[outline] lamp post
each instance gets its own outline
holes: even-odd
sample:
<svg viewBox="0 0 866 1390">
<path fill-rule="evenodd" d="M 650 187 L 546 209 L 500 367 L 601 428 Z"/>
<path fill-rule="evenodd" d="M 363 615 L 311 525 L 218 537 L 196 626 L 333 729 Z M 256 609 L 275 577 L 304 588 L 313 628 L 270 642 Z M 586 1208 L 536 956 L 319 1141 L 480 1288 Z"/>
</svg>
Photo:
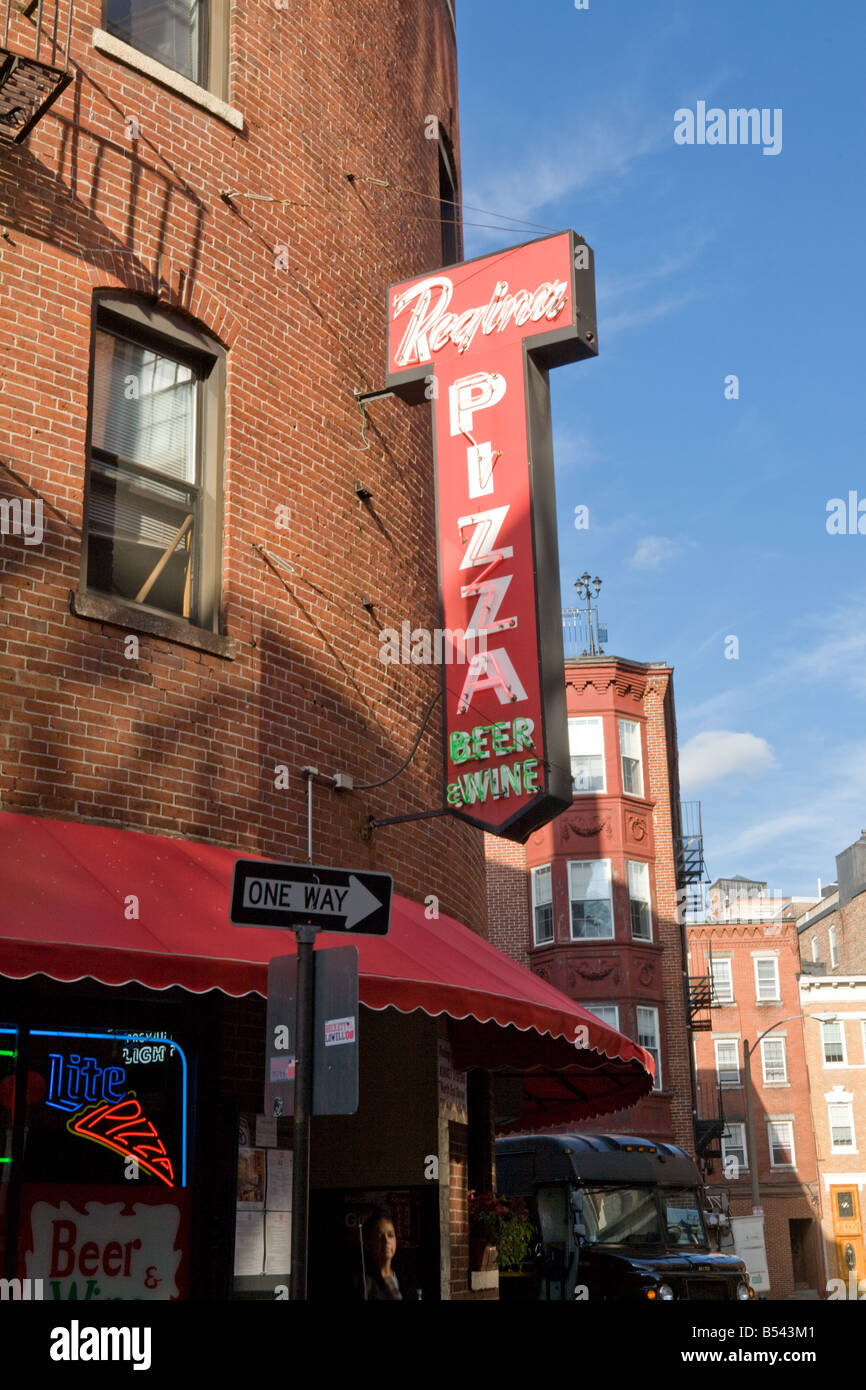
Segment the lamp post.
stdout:
<svg viewBox="0 0 866 1390">
<path fill-rule="evenodd" d="M 597 577 L 591 579 L 588 570 L 574 583 L 579 598 L 586 600 L 586 619 L 589 647 L 589 652 L 584 652 L 583 655 L 592 655 L 601 654 L 600 643 L 596 643 L 591 606 L 591 585 L 594 589 L 596 600 L 600 591 L 602 581 Z"/>
<path fill-rule="evenodd" d="M 797 1014 L 778 1021 L 759 1035 L 751 1047 L 745 1038 L 743 1041 L 744 1077 L 746 1108 L 746 1123 L 751 1183 L 751 1194 L 753 1211 L 760 1203 L 758 1164 L 754 1125 L 754 1103 L 751 1072 L 751 1056 L 762 1040 L 782 1024 L 799 1019 L 813 1019 L 820 1022 L 836 1022 L 836 1015 L 831 1013 Z"/>
</svg>

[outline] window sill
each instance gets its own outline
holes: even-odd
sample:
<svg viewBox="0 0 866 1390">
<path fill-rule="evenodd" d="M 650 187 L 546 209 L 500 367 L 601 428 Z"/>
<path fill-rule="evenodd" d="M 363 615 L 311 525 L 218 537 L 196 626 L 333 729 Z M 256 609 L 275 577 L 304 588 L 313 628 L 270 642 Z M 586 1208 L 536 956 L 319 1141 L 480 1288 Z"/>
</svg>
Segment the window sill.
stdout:
<svg viewBox="0 0 866 1390">
<path fill-rule="evenodd" d="M 206 110 L 238 131 L 243 131 L 244 119 L 242 113 L 209 91 L 107 32 L 98 28 L 93 31 L 92 45 L 100 52 L 140 72 Z"/>
<path fill-rule="evenodd" d="M 107 623 L 128 630 L 141 632 L 230 660 L 236 658 L 236 644 L 232 638 L 197 628 L 182 620 L 161 616 L 107 596 L 70 591 L 70 611 L 75 616 Z"/>
<path fill-rule="evenodd" d="M 790 1083 L 786 1082 L 775 1082 L 763 1081 L 761 1084 L 763 1089 L 781 1089 L 790 1088 Z"/>
</svg>

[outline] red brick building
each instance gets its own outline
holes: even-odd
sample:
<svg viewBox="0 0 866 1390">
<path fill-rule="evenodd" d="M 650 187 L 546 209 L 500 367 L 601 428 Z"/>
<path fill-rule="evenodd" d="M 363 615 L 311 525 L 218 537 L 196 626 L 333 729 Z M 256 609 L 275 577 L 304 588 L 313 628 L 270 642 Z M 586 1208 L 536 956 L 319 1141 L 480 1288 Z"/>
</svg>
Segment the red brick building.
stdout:
<svg viewBox="0 0 866 1390">
<path fill-rule="evenodd" d="M 694 989 L 702 979 L 712 986 L 712 1006 L 694 1035 L 699 1127 L 708 1138 L 703 1150 L 708 1193 L 721 1199 L 734 1218 L 752 1214 L 751 1178 L 757 1162 L 760 1204 L 763 1209 L 770 1299 L 783 1299 L 800 1290 L 818 1290 L 822 1283 L 821 1269 L 818 1177 L 798 979 L 800 968 L 795 921 L 782 917 L 771 922 L 705 922 L 688 926 L 689 973 Z M 748 1140 L 744 1046 L 749 1044 L 754 1115 L 754 1147 Z"/>
<path fill-rule="evenodd" d="M 182 1294 L 213 1300 L 243 1291 L 273 1298 L 283 1254 L 265 1256 L 262 1220 L 280 1252 L 285 1212 L 262 1195 L 286 1187 L 270 1151 L 292 1143 L 288 1119 L 260 1128 L 266 958 L 285 946 L 257 931 L 225 938 L 229 865 L 238 853 L 393 873 L 405 948 L 454 928 L 472 943 L 486 932 L 484 849 L 479 833 L 431 811 L 442 802 L 438 669 L 382 664 L 379 631 L 408 621 L 434 628 L 438 610 L 429 411 L 382 398 L 388 284 L 460 257 L 456 36 L 451 1 L 363 0 L 347 8 L 296 1 L 192 0 L 187 9 L 64 0 L 44 17 L 13 7 L 8 50 L 24 56 L 0 90 L 0 193 L 3 205 L 2 584 L 4 724 L 0 786 L 5 888 L 0 920 L 0 1081 L 0 1217 L 6 1273 L 47 1259 L 60 1297 L 75 1297 L 75 1249 L 41 1250 L 35 1198 L 82 1203 L 105 1145 L 71 1143 L 75 1192 L 56 1165 L 82 1101 L 112 1107 L 133 1073 L 165 1139 L 135 1210 L 157 1202 L 160 1182 L 183 1186 L 164 1239 Z M 359 1256 L 354 1216 L 386 1197 L 414 1261 L 407 1277 L 429 1297 L 469 1297 L 467 1187 L 489 1187 L 493 1160 L 488 1079 L 507 1027 L 482 1020 L 471 1039 L 448 990 L 397 1005 L 394 970 L 368 968 L 360 1018 L 361 1112 L 314 1122 L 313 1217 L 321 1259 L 348 1266 Z M 98 1178 L 104 1192 L 128 1194 L 114 1167 Z"/>
<path fill-rule="evenodd" d="M 691 1063 L 684 986 L 684 942 L 679 917 L 678 855 L 682 843 L 672 669 L 663 663 L 643 663 L 599 654 L 565 661 L 574 799 L 572 807 L 530 838 L 524 850 L 487 838 L 490 940 L 651 1051 L 657 1066 L 655 1091 L 636 1106 L 603 1121 L 606 1128 L 672 1141 L 694 1151 Z"/>
</svg>

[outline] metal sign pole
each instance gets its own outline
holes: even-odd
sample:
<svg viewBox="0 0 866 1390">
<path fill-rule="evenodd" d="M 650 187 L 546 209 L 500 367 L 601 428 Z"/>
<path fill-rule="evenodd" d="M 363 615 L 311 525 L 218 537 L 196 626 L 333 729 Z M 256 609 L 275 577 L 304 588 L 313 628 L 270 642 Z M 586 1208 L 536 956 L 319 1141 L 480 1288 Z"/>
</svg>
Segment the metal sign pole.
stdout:
<svg viewBox="0 0 866 1390">
<path fill-rule="evenodd" d="M 309 1216 L 310 1156 L 310 1126 L 313 1103 L 314 942 L 318 931 L 311 927 L 299 927 L 296 932 L 298 965 L 296 1066 L 295 1074 L 293 1194 L 291 1276 L 291 1299 L 295 1301 L 307 1299 L 307 1272 Z"/>
</svg>

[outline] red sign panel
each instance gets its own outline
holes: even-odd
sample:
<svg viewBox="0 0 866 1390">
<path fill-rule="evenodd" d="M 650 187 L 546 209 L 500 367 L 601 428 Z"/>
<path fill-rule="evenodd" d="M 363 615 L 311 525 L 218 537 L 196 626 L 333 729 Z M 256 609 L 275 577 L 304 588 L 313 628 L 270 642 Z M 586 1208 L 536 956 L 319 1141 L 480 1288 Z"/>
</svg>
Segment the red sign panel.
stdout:
<svg viewBox="0 0 866 1390">
<path fill-rule="evenodd" d="M 442 659 L 446 801 L 454 814 L 492 833 L 520 842 L 572 803 L 568 742 L 548 374 L 549 368 L 597 354 L 593 259 L 591 249 L 570 231 L 393 285 L 389 291 L 388 386 L 410 402 L 433 402 L 442 630 L 434 647 Z"/>
</svg>

